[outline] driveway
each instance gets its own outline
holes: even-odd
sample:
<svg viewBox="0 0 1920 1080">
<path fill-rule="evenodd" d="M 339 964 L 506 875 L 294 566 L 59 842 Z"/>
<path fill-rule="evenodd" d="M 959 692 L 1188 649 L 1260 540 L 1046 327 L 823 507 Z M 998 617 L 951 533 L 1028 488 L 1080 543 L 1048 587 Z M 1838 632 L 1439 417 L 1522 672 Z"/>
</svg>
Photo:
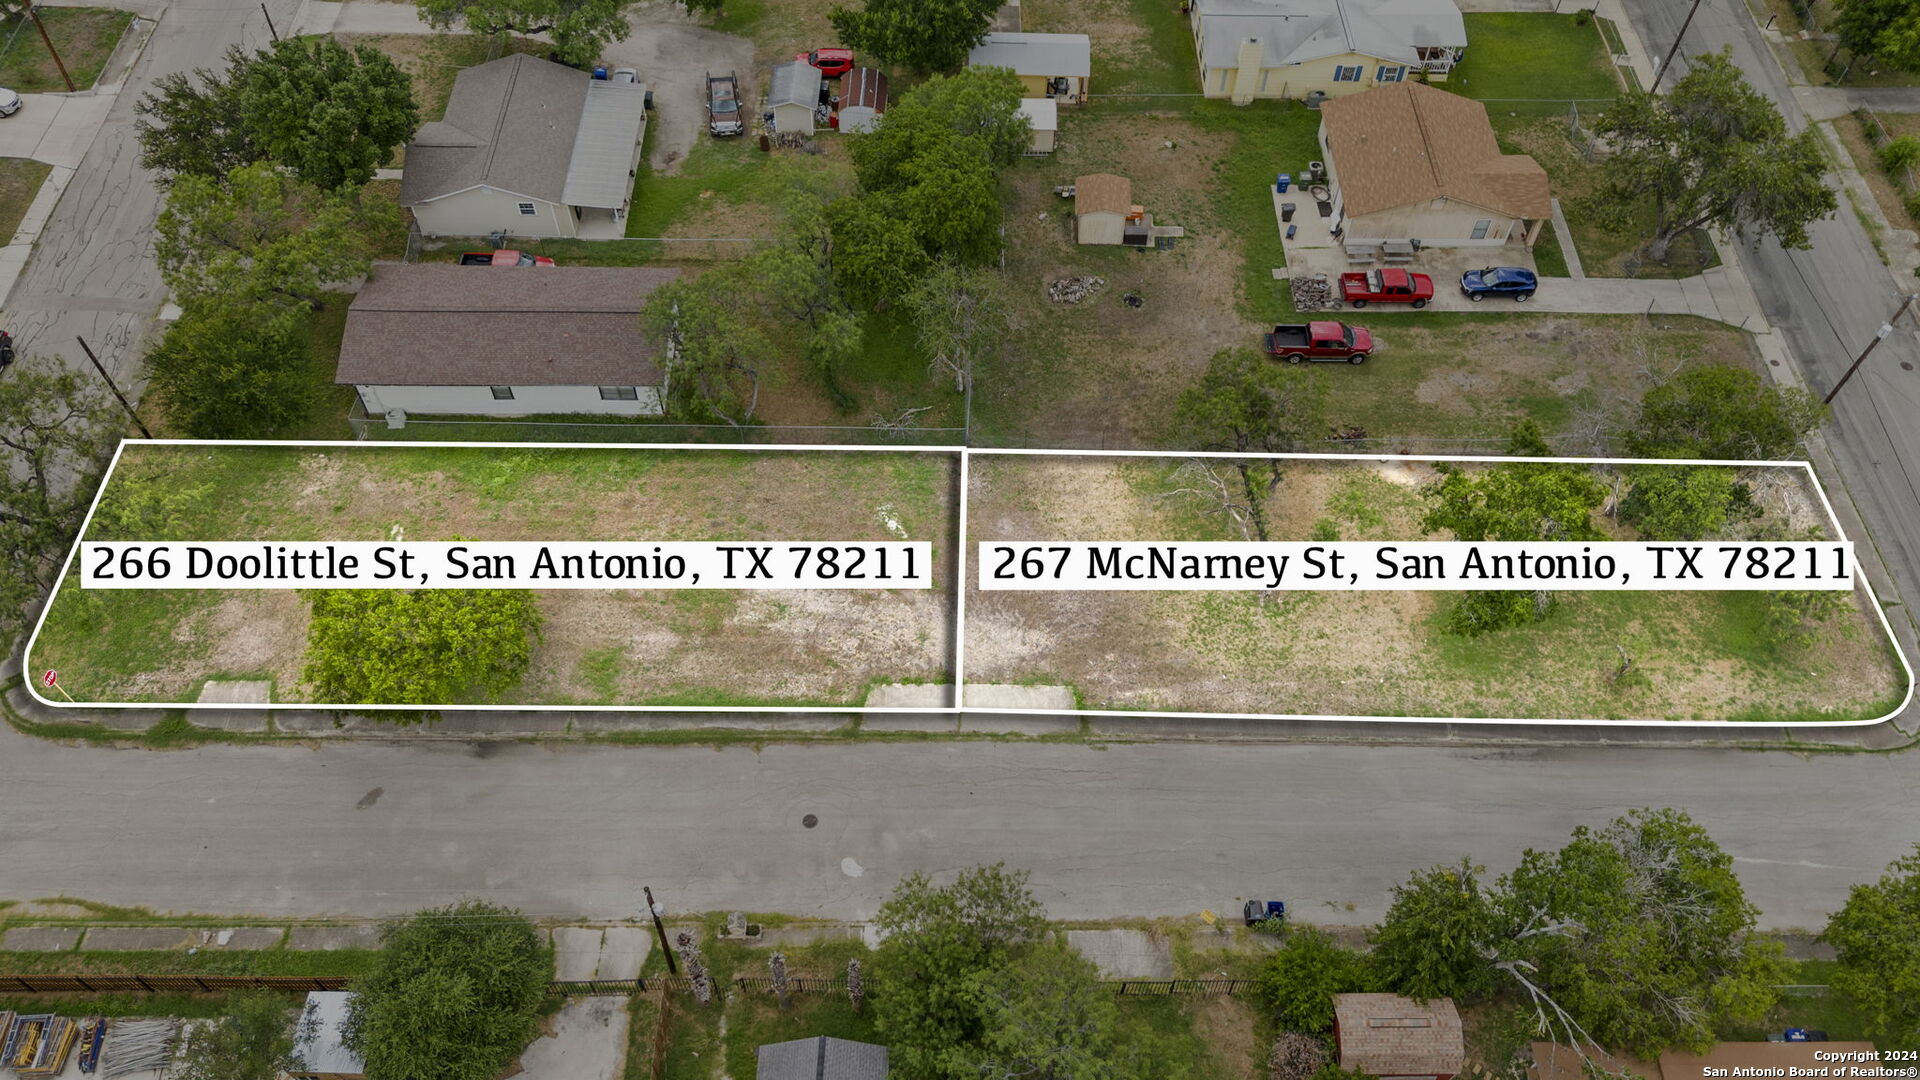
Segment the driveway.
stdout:
<svg viewBox="0 0 1920 1080">
<path fill-rule="evenodd" d="M 648 164 L 656 173 L 676 173 L 697 139 L 705 137 L 705 74 L 731 72 L 739 74 L 746 102 L 760 101 L 752 41 L 693 25 L 676 4 L 639 9 L 628 16 L 632 31 L 626 39 L 604 50 L 609 67 L 633 67 L 654 94 L 655 111 L 650 118 Z"/>
</svg>

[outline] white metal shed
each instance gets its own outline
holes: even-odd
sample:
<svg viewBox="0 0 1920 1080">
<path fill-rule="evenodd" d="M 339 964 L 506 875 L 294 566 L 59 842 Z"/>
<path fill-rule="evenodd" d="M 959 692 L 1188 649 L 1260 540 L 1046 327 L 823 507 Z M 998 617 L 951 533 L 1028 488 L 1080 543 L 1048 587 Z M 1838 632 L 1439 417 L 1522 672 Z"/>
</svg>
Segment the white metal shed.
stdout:
<svg viewBox="0 0 1920 1080">
<path fill-rule="evenodd" d="M 795 133 L 809 135 L 815 132 L 815 118 L 825 78 L 818 68 L 803 60 L 796 60 L 776 67 L 773 72 L 768 100 L 768 109 L 773 115 L 773 129 L 777 134 Z"/>
</svg>

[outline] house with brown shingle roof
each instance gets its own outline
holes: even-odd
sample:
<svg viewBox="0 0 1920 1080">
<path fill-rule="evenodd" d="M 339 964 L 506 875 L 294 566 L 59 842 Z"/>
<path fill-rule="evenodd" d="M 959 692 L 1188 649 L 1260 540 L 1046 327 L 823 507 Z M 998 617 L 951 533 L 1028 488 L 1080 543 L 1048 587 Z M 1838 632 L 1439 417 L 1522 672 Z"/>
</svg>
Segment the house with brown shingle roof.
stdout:
<svg viewBox="0 0 1920 1080">
<path fill-rule="evenodd" d="M 1123 242 L 1126 221 L 1133 209 L 1131 183 L 1128 178 L 1114 174 L 1100 173 L 1077 177 L 1074 186 L 1074 208 L 1077 242 L 1081 244 L 1117 245 Z"/>
<path fill-rule="evenodd" d="M 1334 233 L 1347 245 L 1412 240 L 1431 247 L 1495 247 L 1505 244 L 1533 245 L 1552 210 L 1545 170 L 1531 156 L 1502 154 L 1482 103 L 1416 82 L 1403 82 L 1324 102 L 1319 137 L 1332 191 Z"/>
<path fill-rule="evenodd" d="M 1335 994 L 1335 1038 L 1339 1068 L 1394 1080 L 1450 1080 L 1464 1068 L 1463 1026 L 1453 1001 L 1445 998 L 1435 999 L 1423 1005 L 1408 998 L 1386 993 Z"/>
<path fill-rule="evenodd" d="M 577 413 L 647 416 L 661 414 L 666 382 L 661 343 L 641 328 L 640 314 L 653 290 L 678 276 L 679 270 L 647 267 L 569 267 L 505 268 L 377 262 L 349 309 L 334 381 L 356 388 L 366 413 L 402 423 L 408 414 L 507 416 Z"/>
</svg>

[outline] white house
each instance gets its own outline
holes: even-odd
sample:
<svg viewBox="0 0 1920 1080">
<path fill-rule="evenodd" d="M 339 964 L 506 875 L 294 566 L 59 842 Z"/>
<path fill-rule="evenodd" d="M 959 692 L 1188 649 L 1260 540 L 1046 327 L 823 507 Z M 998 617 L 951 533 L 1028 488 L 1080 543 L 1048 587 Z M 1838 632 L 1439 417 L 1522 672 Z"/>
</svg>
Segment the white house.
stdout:
<svg viewBox="0 0 1920 1080">
<path fill-rule="evenodd" d="M 659 344 L 640 327 L 640 314 L 651 291 L 678 276 L 678 270 L 642 267 L 498 268 L 435 264 L 377 263 L 348 311 L 335 382 L 355 386 L 366 413 L 400 423 L 411 413 L 505 417 L 565 413 L 660 416 L 666 381 Z"/>
<path fill-rule="evenodd" d="M 1464 19 L 1454 0 L 1192 0 L 1190 18 L 1205 96 L 1245 103 L 1257 98 L 1339 97 L 1379 85 L 1408 80 L 1423 70 L 1430 81 L 1441 82 L 1464 54 L 1467 38 Z"/>
<path fill-rule="evenodd" d="M 1029 145 L 1028 154 L 1050 154 L 1056 149 L 1058 126 L 1058 106 L 1054 100 L 1041 98 L 1028 98 L 1021 101 L 1019 111 L 1028 119 L 1032 132 L 1032 140 Z"/>
<path fill-rule="evenodd" d="M 774 67 L 767 106 L 773 116 L 773 130 L 780 134 L 794 133 L 809 135 L 814 134 L 816 113 L 821 102 L 824 78 L 820 70 L 804 59 L 799 59 Z"/>
<path fill-rule="evenodd" d="M 519 53 L 458 72 L 443 120 L 424 124 L 406 148 L 400 202 L 411 209 L 423 233 L 439 236 L 483 236 L 498 232 L 520 237 L 618 238 L 623 235 L 645 129 L 647 87 L 593 79 L 587 73 Z"/>
<path fill-rule="evenodd" d="M 1029 98 L 1048 98 L 1073 104 L 1084 104 L 1088 93 L 1091 63 L 1090 38 L 1084 34 L 991 32 L 969 54 L 967 65 L 975 67 L 1001 67 L 1011 69 L 1023 84 L 1023 96 Z"/>
</svg>

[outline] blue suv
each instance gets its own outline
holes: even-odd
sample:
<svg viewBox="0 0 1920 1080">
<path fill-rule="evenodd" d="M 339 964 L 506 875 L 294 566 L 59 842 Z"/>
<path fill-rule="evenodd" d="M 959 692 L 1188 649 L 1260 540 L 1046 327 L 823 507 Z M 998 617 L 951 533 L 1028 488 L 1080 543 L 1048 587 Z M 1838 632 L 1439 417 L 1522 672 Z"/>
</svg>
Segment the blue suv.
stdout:
<svg viewBox="0 0 1920 1080">
<path fill-rule="evenodd" d="M 1472 302 L 1479 302 L 1490 296 L 1509 296 L 1516 302 L 1524 302 L 1532 297 L 1537 287 L 1537 276 L 1532 270 L 1516 267 L 1489 267 L 1464 273 L 1460 281 L 1460 289 Z"/>
</svg>

